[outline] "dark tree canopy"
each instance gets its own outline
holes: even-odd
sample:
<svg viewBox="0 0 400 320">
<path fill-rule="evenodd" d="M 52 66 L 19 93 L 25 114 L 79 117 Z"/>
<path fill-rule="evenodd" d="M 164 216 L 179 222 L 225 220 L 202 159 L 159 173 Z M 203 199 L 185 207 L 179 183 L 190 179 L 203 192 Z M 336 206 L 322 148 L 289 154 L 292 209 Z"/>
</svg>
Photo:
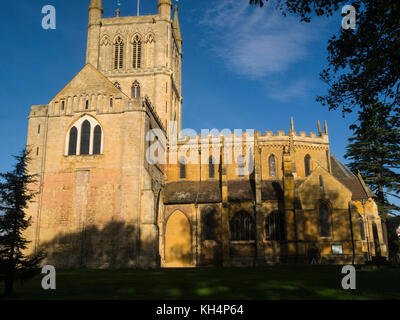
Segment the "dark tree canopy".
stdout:
<svg viewBox="0 0 400 320">
<path fill-rule="evenodd" d="M 34 275 L 42 258 L 42 254 L 38 253 L 33 256 L 26 256 L 24 252 L 29 242 L 24 237 L 23 232 L 31 225 L 31 219 L 26 216 L 25 211 L 30 201 L 34 198 L 36 193 L 31 190 L 32 185 L 36 183 L 36 176 L 28 174 L 27 169 L 27 165 L 30 160 L 28 151 L 24 149 L 19 156 L 14 156 L 16 163 L 13 170 L 9 172 L 0 174 L 0 280 L 3 280 L 5 284 L 5 295 L 10 296 L 12 292 L 14 280 L 26 278 Z"/>
<path fill-rule="evenodd" d="M 369 106 L 359 112 L 358 125 L 353 125 L 349 128 L 354 131 L 354 136 L 349 139 L 349 143 L 345 157 L 350 160 L 349 167 L 355 172 L 359 171 L 365 179 L 367 184 L 376 195 L 378 204 L 382 213 L 397 212 L 400 208 L 388 200 L 390 196 L 400 199 L 400 141 L 399 118 L 392 115 L 389 109 L 383 104 L 377 104 Z"/>
</svg>

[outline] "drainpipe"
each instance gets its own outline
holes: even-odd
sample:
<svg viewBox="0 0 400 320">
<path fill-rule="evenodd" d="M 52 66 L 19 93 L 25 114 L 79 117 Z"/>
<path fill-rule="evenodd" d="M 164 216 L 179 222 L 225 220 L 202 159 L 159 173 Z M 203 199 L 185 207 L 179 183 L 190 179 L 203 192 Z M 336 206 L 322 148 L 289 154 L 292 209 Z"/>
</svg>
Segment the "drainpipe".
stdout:
<svg viewBox="0 0 400 320">
<path fill-rule="evenodd" d="M 201 172 L 202 174 L 201 166 L 202 168 L 201 155 L 201 150 L 199 147 L 200 170 L 200 176 L 198 192 L 197 193 L 195 202 L 196 226 L 196 243 L 195 247 L 196 257 L 196 266 L 198 266 L 199 256 L 199 242 L 198 223 L 198 203 L 201 186 L 202 178 Z"/>
</svg>

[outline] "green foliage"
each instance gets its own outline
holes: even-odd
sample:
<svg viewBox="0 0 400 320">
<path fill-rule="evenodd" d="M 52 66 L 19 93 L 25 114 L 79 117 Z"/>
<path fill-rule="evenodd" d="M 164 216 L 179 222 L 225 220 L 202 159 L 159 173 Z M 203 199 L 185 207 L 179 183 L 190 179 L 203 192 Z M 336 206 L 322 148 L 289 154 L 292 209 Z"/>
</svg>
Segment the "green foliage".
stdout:
<svg viewBox="0 0 400 320">
<path fill-rule="evenodd" d="M 376 194 L 379 207 L 381 213 L 396 213 L 400 208 L 388 200 L 388 195 L 399 198 L 400 190 L 400 176 L 399 172 L 400 164 L 400 132 L 398 124 L 399 120 L 385 105 L 378 103 L 367 107 L 359 112 L 358 125 L 353 125 L 349 128 L 354 131 L 354 135 L 349 139 L 349 143 L 345 157 L 350 160 L 349 167 L 355 172 L 359 171 L 372 191 Z"/>
<path fill-rule="evenodd" d="M 28 151 L 24 149 L 19 156 L 14 156 L 16 163 L 13 170 L 9 172 L 0 174 L 0 275 L 0 280 L 3 280 L 5 284 L 5 295 L 9 297 L 12 293 L 13 283 L 15 279 L 25 279 L 34 275 L 38 269 L 38 265 L 42 259 L 42 253 L 27 257 L 23 252 L 27 247 L 28 241 L 24 238 L 23 233 L 31 224 L 31 217 L 27 218 L 25 212 L 29 202 L 34 198 L 36 193 L 29 189 L 36 181 L 36 176 L 27 174 L 27 165 L 30 160 Z"/>
</svg>

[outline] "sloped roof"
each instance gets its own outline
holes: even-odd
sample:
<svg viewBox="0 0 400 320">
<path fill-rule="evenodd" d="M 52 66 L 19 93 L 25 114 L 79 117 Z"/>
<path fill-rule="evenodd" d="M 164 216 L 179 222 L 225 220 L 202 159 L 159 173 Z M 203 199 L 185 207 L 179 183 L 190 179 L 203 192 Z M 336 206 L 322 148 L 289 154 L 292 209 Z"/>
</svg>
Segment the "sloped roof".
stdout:
<svg viewBox="0 0 400 320">
<path fill-rule="evenodd" d="M 199 188 L 199 181 L 177 181 L 167 183 L 165 187 L 164 202 L 166 204 L 182 204 L 195 203 L 197 195 Z M 220 184 L 219 181 L 202 181 L 198 201 L 200 203 L 210 203 L 221 202 Z"/>
<path fill-rule="evenodd" d="M 90 64 L 86 64 L 64 88 L 51 100 L 56 100 L 60 97 L 79 94 L 83 92 L 87 92 L 91 91 L 96 92 L 106 92 L 118 96 L 122 96 L 128 98 L 123 92 L 116 88 L 112 82 L 93 66 Z"/>
<path fill-rule="evenodd" d="M 360 182 L 361 176 L 360 178 L 355 175 L 341 162 L 335 157 L 331 155 L 331 165 L 332 175 L 335 177 L 352 192 L 352 200 L 366 200 L 371 197 L 372 193 L 365 185 L 361 180 Z"/>
</svg>

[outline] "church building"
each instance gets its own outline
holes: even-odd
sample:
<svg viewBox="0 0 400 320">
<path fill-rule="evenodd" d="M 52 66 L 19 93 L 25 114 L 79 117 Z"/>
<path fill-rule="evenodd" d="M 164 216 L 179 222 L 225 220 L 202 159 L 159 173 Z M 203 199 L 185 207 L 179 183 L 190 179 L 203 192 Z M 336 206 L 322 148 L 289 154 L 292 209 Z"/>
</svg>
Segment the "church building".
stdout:
<svg viewBox="0 0 400 320">
<path fill-rule="evenodd" d="M 32 217 L 32 224 L 26 233 L 32 252 L 43 249 L 46 253 L 45 263 L 60 267 L 118 268 L 135 267 L 256 266 L 284 263 L 363 263 L 377 256 L 387 257 L 385 230 L 379 216 L 374 197 L 359 174 L 354 174 L 331 154 L 327 124 L 317 123 L 317 132 L 297 132 L 292 118 L 288 131 L 218 134 L 182 136 L 182 40 L 177 6 L 173 10 L 171 0 L 158 0 L 158 13 L 122 18 L 118 9 L 115 17 L 103 17 L 102 0 L 90 0 L 86 64 L 72 80 L 46 104 L 31 106 L 27 145 L 31 150 L 30 174 L 38 174 L 38 181 L 33 187 L 39 192 L 26 213 Z M 166 161 L 151 161 L 155 158 Z"/>
</svg>

